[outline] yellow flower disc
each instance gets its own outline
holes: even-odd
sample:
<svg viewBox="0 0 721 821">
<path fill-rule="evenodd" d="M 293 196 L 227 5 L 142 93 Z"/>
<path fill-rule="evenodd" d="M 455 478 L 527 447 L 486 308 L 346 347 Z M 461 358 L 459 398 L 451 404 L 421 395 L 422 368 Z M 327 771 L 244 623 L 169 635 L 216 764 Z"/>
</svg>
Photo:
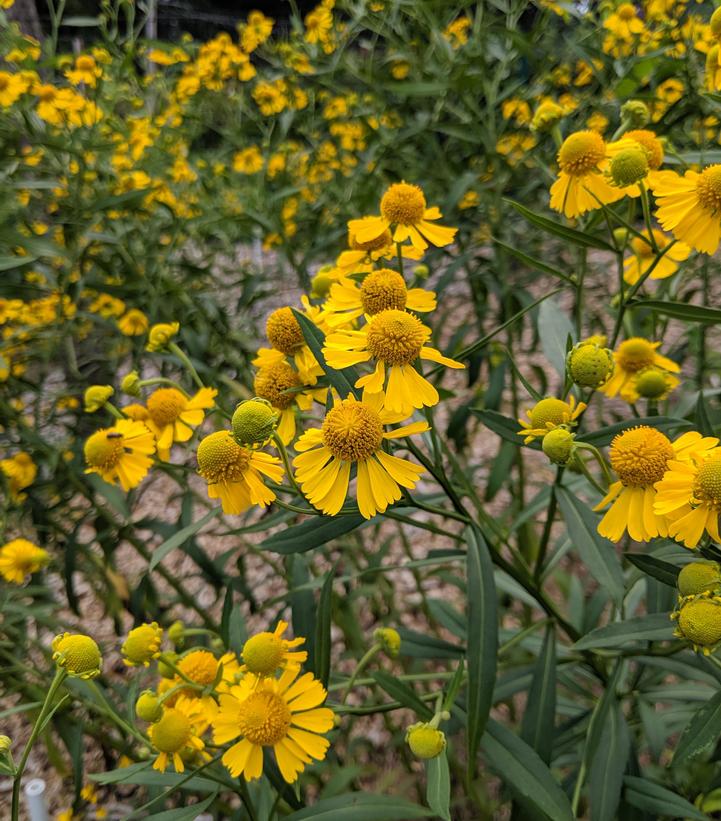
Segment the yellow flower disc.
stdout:
<svg viewBox="0 0 721 821">
<path fill-rule="evenodd" d="M 685 596 L 692 596 L 712 589 L 721 585 L 721 572 L 718 564 L 714 562 L 691 562 L 683 567 L 680 571 L 677 580 L 677 584 L 680 595 Z"/>
<path fill-rule="evenodd" d="M 360 288 L 362 305 L 365 313 L 373 316 L 383 310 L 392 309 L 404 311 L 407 300 L 407 289 L 403 277 L 395 271 L 383 267 L 367 275 Z"/>
<path fill-rule="evenodd" d="M 620 187 L 625 187 L 637 183 L 647 175 L 649 170 L 649 165 L 646 153 L 641 147 L 634 147 L 620 151 L 610 162 L 610 174 L 614 184 Z"/>
<path fill-rule="evenodd" d="M 192 736 L 192 728 L 190 720 L 178 710 L 173 708 L 167 708 L 159 721 L 152 726 L 151 735 L 153 744 L 159 752 L 174 753 L 182 749 Z"/>
<path fill-rule="evenodd" d="M 59 666 L 65 668 L 70 675 L 85 678 L 91 678 L 100 673 L 101 659 L 100 650 L 96 642 L 89 636 L 80 634 L 74 635 L 67 633 L 55 637 L 52 643 L 53 658 Z"/>
<path fill-rule="evenodd" d="M 544 453 L 554 464 L 565 465 L 573 452 L 574 441 L 575 437 L 571 432 L 564 428 L 559 427 L 550 431 L 543 437 L 542 444 L 542 449 Z"/>
<path fill-rule="evenodd" d="M 374 316 L 369 323 L 367 331 L 367 343 L 368 349 L 374 359 L 380 360 L 389 365 L 407 365 L 416 360 L 420 354 L 422 347 L 428 339 L 430 332 L 417 317 L 403 311 L 390 309 L 382 311 Z"/>
<path fill-rule="evenodd" d="M 322 426 L 323 444 L 338 458 L 345 461 L 357 461 L 367 459 L 379 449 L 382 441 L 383 427 L 380 417 L 373 409 L 363 403 L 347 400 L 334 406 L 327 414 Z"/>
<path fill-rule="evenodd" d="M 90 436 L 85 443 L 84 448 L 85 460 L 90 467 L 98 468 L 104 471 L 110 470 L 118 464 L 125 452 L 123 435 L 115 433 L 110 427 L 98 431 Z"/>
<path fill-rule="evenodd" d="M 619 344 L 616 356 L 619 364 L 624 370 L 634 373 L 654 364 L 655 348 L 649 341 L 639 337 L 633 337 Z"/>
<path fill-rule="evenodd" d="M 148 665 L 149 661 L 158 655 L 162 639 L 163 631 L 156 622 L 143 624 L 130 631 L 121 648 L 121 652 L 127 664 L 131 666 L 140 665 Z"/>
<path fill-rule="evenodd" d="M 564 421 L 564 414 L 567 418 L 570 414 L 570 408 L 568 403 L 556 398 L 550 397 L 539 401 L 529 412 L 530 421 L 532 429 L 544 429 L 549 423 L 553 426 L 561 425 Z"/>
<path fill-rule="evenodd" d="M 136 702 L 135 709 L 136 715 L 143 720 L 152 723 L 159 721 L 163 714 L 163 707 L 156 693 L 150 690 L 145 690 L 139 697 Z"/>
<path fill-rule="evenodd" d="M 696 191 L 700 204 L 707 210 L 713 213 L 717 213 L 721 208 L 721 164 L 710 166 L 703 171 L 698 178 L 696 185 Z"/>
<path fill-rule="evenodd" d="M 567 360 L 567 367 L 570 375 L 575 384 L 584 387 L 598 387 L 606 381 L 614 369 L 614 360 L 609 350 L 594 344 L 579 344 L 570 351 Z"/>
<path fill-rule="evenodd" d="M 258 370 L 254 380 L 254 390 L 258 396 L 270 402 L 273 406 L 282 410 L 288 408 L 295 402 L 296 393 L 287 391 L 301 386 L 302 382 L 297 372 L 285 360 L 275 364 L 263 367 Z"/>
<path fill-rule="evenodd" d="M 704 598 L 697 598 L 682 605 L 680 611 L 678 619 L 678 627 L 683 636 L 699 647 L 712 647 L 721 641 L 721 602 L 714 599 Z"/>
<path fill-rule="evenodd" d="M 284 656 L 284 641 L 271 632 L 263 632 L 249 638 L 244 644 L 241 655 L 244 663 L 250 672 L 259 675 L 265 676 L 273 674 L 280 666 Z"/>
<path fill-rule="evenodd" d="M 207 686 L 213 683 L 216 677 L 218 669 L 218 661 L 214 655 L 208 651 L 204 650 L 196 650 L 189 653 L 185 656 L 177 660 L 176 665 L 179 670 L 189 679 L 195 683 L 200 685 Z"/>
<path fill-rule="evenodd" d="M 625 486 L 648 486 L 660 480 L 665 473 L 668 460 L 674 457 L 674 450 L 668 438 L 658 430 L 647 426 L 640 426 L 625 431 L 614 437 L 610 449 L 610 460 L 613 468 Z"/>
<path fill-rule="evenodd" d="M 379 236 L 375 237 L 371 240 L 367 240 L 362 242 L 358 241 L 353 233 L 349 231 L 348 240 L 349 249 L 370 252 L 384 248 L 392 243 L 392 239 L 390 231 L 386 228 Z"/>
<path fill-rule="evenodd" d="M 268 690 L 261 690 L 256 692 L 243 702 L 240 709 L 239 726 L 241 734 L 250 742 L 257 745 L 270 746 L 275 744 L 285 737 L 291 722 L 291 713 L 285 701 L 278 695 Z"/>
<path fill-rule="evenodd" d="M 443 732 L 427 723 L 418 723 L 410 727 L 407 732 L 406 738 L 411 750 L 416 757 L 423 759 L 430 759 L 439 755 L 444 749 L 446 745 L 446 740 Z"/>
<path fill-rule="evenodd" d="M 392 224 L 412 225 L 422 221 L 426 207 L 425 197 L 420 187 L 402 182 L 390 186 L 382 197 L 380 209 L 383 217 Z"/>
<path fill-rule="evenodd" d="M 638 373 L 635 384 L 635 388 L 637 392 L 641 397 L 649 399 L 654 399 L 662 397 L 669 389 L 668 379 L 666 372 L 658 368 L 652 366 Z"/>
<path fill-rule="evenodd" d="M 721 505 L 721 448 L 712 450 L 711 455 L 698 467 L 693 489 L 693 495 L 696 500 Z"/>
<path fill-rule="evenodd" d="M 558 163 L 561 170 L 570 175 L 583 175 L 595 169 L 604 159 L 606 155 L 606 146 L 601 136 L 595 131 L 587 130 L 571 134 L 562 144 L 558 154 Z"/>
<path fill-rule="evenodd" d="M 304 342 L 303 334 L 299 324 L 292 312 L 291 307 L 284 307 L 276 310 L 270 314 L 266 322 L 266 333 L 269 341 L 275 349 L 287 355 L 293 354 Z"/>
<path fill-rule="evenodd" d="M 248 451 L 236 443 L 229 431 L 218 431 L 204 438 L 199 444 L 197 452 L 197 460 L 200 475 L 210 483 L 239 481 L 246 471 L 250 462 L 250 455 Z"/>
<path fill-rule="evenodd" d="M 181 392 L 174 388 L 161 388 L 154 391 L 147 399 L 147 409 L 150 417 L 155 424 L 159 427 L 164 427 L 175 422 L 186 407 L 187 401 Z"/>
</svg>

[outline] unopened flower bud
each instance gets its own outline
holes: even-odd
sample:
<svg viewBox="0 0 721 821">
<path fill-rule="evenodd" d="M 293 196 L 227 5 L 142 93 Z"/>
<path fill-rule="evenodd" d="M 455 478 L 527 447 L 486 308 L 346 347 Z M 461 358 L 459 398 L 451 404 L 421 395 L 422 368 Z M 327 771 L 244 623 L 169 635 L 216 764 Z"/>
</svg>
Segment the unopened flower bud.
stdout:
<svg viewBox="0 0 721 821">
<path fill-rule="evenodd" d="M 322 266 L 311 280 L 311 296 L 315 298 L 323 298 L 327 296 L 331 287 L 336 280 L 332 274 L 333 266 Z"/>
<path fill-rule="evenodd" d="M 575 384 L 581 387 L 592 388 L 598 387 L 606 382 L 614 370 L 614 361 L 612 352 L 608 349 L 588 340 L 584 340 L 573 347 L 568 353 L 566 363 L 568 373 Z"/>
<path fill-rule="evenodd" d="M 644 179 L 649 171 L 648 157 L 644 149 L 635 147 L 622 150 L 611 159 L 609 173 L 614 185 L 621 187 L 625 187 L 633 185 Z"/>
<path fill-rule="evenodd" d="M 163 716 L 163 707 L 157 694 L 150 690 L 146 690 L 141 693 L 136 702 L 135 709 L 137 716 L 146 722 L 153 723 L 158 721 Z"/>
<path fill-rule="evenodd" d="M 182 645 L 184 638 L 184 626 L 181 620 L 177 620 L 168 627 L 167 632 L 168 637 L 174 645 Z"/>
<path fill-rule="evenodd" d="M 642 127 L 648 123 L 650 119 L 650 113 L 647 105 L 642 100 L 628 100 L 621 106 L 621 116 L 623 121 L 633 128 L 638 128 Z"/>
<path fill-rule="evenodd" d="M 84 394 L 84 410 L 89 413 L 96 412 L 102 408 L 114 393 L 113 387 L 108 385 L 94 385 L 87 388 Z"/>
<path fill-rule="evenodd" d="M 677 627 L 677 634 L 692 643 L 695 649 L 707 654 L 713 651 L 721 640 L 721 598 L 708 596 L 703 594 L 681 602 L 679 609 L 675 615 L 678 620 Z"/>
<path fill-rule="evenodd" d="M 12 743 L 11 739 L 6 735 L 0 735 L 0 756 L 10 751 Z"/>
<path fill-rule="evenodd" d="M 560 465 L 565 465 L 573 453 L 574 445 L 574 435 L 567 429 L 560 427 L 550 431 L 543 437 L 542 444 L 542 449 L 546 456 L 554 463 Z"/>
<path fill-rule="evenodd" d="M 414 275 L 419 279 L 427 279 L 430 273 L 430 270 L 428 266 L 424 264 L 420 264 L 415 266 L 413 270 Z"/>
<path fill-rule="evenodd" d="M 153 352 L 159 351 L 165 349 L 173 338 L 179 331 L 179 323 L 175 322 L 173 323 L 161 323 L 154 325 L 150 328 L 146 350 Z"/>
<path fill-rule="evenodd" d="M 446 739 L 444 733 L 430 723 L 420 722 L 410 726 L 407 730 L 405 738 L 412 752 L 417 758 L 424 759 L 436 758 L 445 748 L 446 744 Z"/>
<path fill-rule="evenodd" d="M 697 562 L 686 564 L 680 571 L 677 580 L 678 589 L 681 596 L 692 596 L 721 586 L 721 568 L 717 562 Z"/>
<path fill-rule="evenodd" d="M 380 644 L 383 651 L 391 658 L 395 658 L 399 655 L 401 646 L 401 638 L 398 632 L 392 628 L 379 628 L 374 631 L 373 638 Z"/>
<path fill-rule="evenodd" d="M 647 399 L 661 399 L 669 390 L 669 380 L 667 372 L 657 367 L 650 366 L 637 374 L 634 385 L 635 389 L 640 396 Z"/>
<path fill-rule="evenodd" d="M 544 101 L 538 107 L 534 113 L 531 123 L 531 130 L 539 132 L 543 132 L 548 131 L 558 124 L 564 115 L 564 109 L 559 105 L 552 101 Z"/>
<path fill-rule="evenodd" d="M 241 445 L 261 444 L 267 441 L 274 431 L 278 418 L 276 413 L 269 401 L 257 397 L 241 402 L 237 407 L 232 418 L 232 424 L 233 436 L 237 443 Z"/>
<path fill-rule="evenodd" d="M 69 676 L 89 679 L 99 675 L 102 662 L 100 650 L 96 642 L 88 635 L 64 633 L 55 637 L 52 643 L 53 659 L 59 667 L 64 668 Z"/>
<path fill-rule="evenodd" d="M 137 371 L 133 370 L 124 376 L 121 382 L 121 390 L 125 393 L 131 396 L 138 397 L 140 396 L 140 377 Z"/>
<path fill-rule="evenodd" d="M 627 244 L 629 240 L 629 232 L 627 228 L 623 227 L 618 228 L 614 229 L 613 234 L 614 240 L 619 248 L 624 248 Z"/>
</svg>

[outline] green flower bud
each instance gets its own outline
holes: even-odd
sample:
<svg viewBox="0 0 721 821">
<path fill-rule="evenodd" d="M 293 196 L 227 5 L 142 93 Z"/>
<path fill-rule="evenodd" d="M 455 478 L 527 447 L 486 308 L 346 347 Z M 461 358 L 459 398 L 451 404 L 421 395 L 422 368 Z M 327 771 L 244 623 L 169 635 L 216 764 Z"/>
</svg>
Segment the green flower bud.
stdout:
<svg viewBox="0 0 721 821">
<path fill-rule="evenodd" d="M 717 562 L 691 562 L 683 567 L 679 573 L 677 580 L 678 589 L 681 596 L 692 596 L 721 586 L 721 568 Z"/>
<path fill-rule="evenodd" d="M 619 187 L 625 187 L 633 185 L 644 179 L 647 175 L 649 170 L 648 157 L 645 151 L 641 148 L 629 148 L 621 151 L 612 158 L 610 164 L 610 176 L 614 184 Z"/>
<path fill-rule="evenodd" d="M 614 370 L 614 361 L 612 352 L 608 349 L 586 339 L 574 346 L 568 353 L 566 363 L 568 372 L 573 382 L 581 387 L 594 388 L 598 387 L 606 382 Z"/>
<path fill-rule="evenodd" d="M 178 620 L 173 622 L 167 630 L 168 637 L 175 646 L 182 645 L 184 640 L 184 626 L 182 621 Z"/>
<path fill-rule="evenodd" d="M 121 390 L 125 393 L 131 396 L 138 397 L 141 395 L 140 388 L 140 376 L 137 371 L 134 370 L 124 376 L 121 382 Z"/>
<path fill-rule="evenodd" d="M 232 421 L 233 436 L 238 444 L 243 445 L 261 444 L 269 439 L 273 432 L 277 423 L 278 417 L 271 404 L 267 400 L 256 397 L 240 403 L 233 414 Z"/>
<path fill-rule="evenodd" d="M 146 722 L 153 723 L 157 722 L 163 716 L 163 706 L 157 694 L 150 690 L 146 690 L 141 693 L 136 702 L 135 709 L 137 716 Z"/>
<path fill-rule="evenodd" d="M 628 100 L 621 106 L 621 117 L 624 122 L 633 128 L 638 128 L 642 127 L 648 123 L 650 119 L 650 113 L 648 107 L 643 101 L 637 100 Z"/>
<path fill-rule="evenodd" d="M 398 632 L 392 628 L 379 628 L 374 631 L 373 637 L 381 646 L 382 650 L 391 658 L 395 658 L 399 655 L 401 646 L 401 638 Z"/>
<path fill-rule="evenodd" d="M 311 281 L 311 297 L 316 298 L 323 298 L 327 296 L 331 287 L 336 281 L 332 274 L 333 267 L 328 265 L 321 267 Z"/>
<path fill-rule="evenodd" d="M 413 272 L 415 276 L 419 279 L 427 279 L 430 273 L 430 270 L 428 266 L 424 264 L 421 264 L 414 267 Z"/>
<path fill-rule="evenodd" d="M 573 452 L 574 446 L 574 436 L 571 432 L 564 428 L 560 427 L 550 431 L 543 437 L 542 444 L 542 449 L 546 456 L 555 464 L 564 465 L 567 463 Z"/>
<path fill-rule="evenodd" d="M 659 368 L 651 366 L 638 373 L 635 380 L 635 389 L 640 396 L 647 399 L 660 399 L 669 391 L 668 373 Z"/>
<path fill-rule="evenodd" d="M 407 730 L 405 738 L 412 752 L 417 758 L 424 759 L 429 759 L 437 757 L 445 749 L 446 743 L 446 739 L 444 733 L 430 723 L 420 722 L 410 726 Z"/>
</svg>

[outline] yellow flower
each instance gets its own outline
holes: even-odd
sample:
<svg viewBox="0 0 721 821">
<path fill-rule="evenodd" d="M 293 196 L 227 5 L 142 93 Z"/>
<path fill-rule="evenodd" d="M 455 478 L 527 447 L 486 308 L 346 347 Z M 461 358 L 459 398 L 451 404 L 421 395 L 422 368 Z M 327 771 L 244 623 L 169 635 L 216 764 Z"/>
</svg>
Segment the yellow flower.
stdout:
<svg viewBox="0 0 721 821">
<path fill-rule="evenodd" d="M 213 407 L 217 390 L 212 388 L 201 388 L 193 397 L 188 398 L 176 388 L 158 388 L 147 399 L 148 418 L 144 421 L 156 437 L 158 455 L 160 459 L 167 460 L 172 446 L 174 442 L 186 442 L 192 437 L 193 429 L 203 422 L 205 410 Z"/>
<path fill-rule="evenodd" d="M 682 567 L 676 580 L 680 596 L 689 596 L 721 588 L 721 569 L 717 562 L 692 562 Z"/>
<path fill-rule="evenodd" d="M 46 551 L 26 539 L 20 538 L 9 541 L 0 548 L 0 574 L 6 581 L 20 585 L 32 574 L 36 573 L 50 561 L 50 556 Z"/>
<path fill-rule="evenodd" d="M 199 736 L 202 731 L 198 728 L 208 726 L 203 711 L 203 707 L 199 700 L 182 697 L 177 699 L 173 706 L 165 709 L 161 718 L 148 728 L 148 736 L 158 755 L 153 764 L 153 769 L 165 772 L 170 761 L 172 761 L 175 771 L 181 774 L 185 769 L 183 756 L 192 756 L 203 751 L 205 745 Z M 203 755 L 204 760 L 208 759 L 207 753 Z"/>
<path fill-rule="evenodd" d="M 263 167 L 264 162 L 262 154 L 258 146 L 251 146 L 243 150 L 234 154 L 233 161 L 233 169 L 238 172 L 247 175 L 251 175 L 260 171 Z"/>
<path fill-rule="evenodd" d="M 272 349 L 260 348 L 253 364 L 262 368 L 284 362 L 286 356 L 292 356 L 303 384 L 314 385 L 323 372 L 314 356 L 306 344 L 302 329 L 291 308 L 286 306 L 273 311 L 268 317 L 266 323 L 266 333 Z M 305 314 L 310 319 L 314 319 L 306 309 Z M 319 314 L 319 309 L 314 312 Z"/>
<path fill-rule="evenodd" d="M 621 397 L 632 405 L 640 398 L 658 401 L 665 399 L 680 384 L 680 380 L 675 376 L 662 369 L 652 365 L 634 374 L 631 378 L 622 392 Z"/>
<path fill-rule="evenodd" d="M 280 669 L 299 668 L 301 664 L 307 660 L 307 651 L 296 651 L 292 650 L 305 642 L 305 638 L 298 638 L 290 640 L 280 638 L 288 627 L 288 623 L 280 620 L 274 632 L 262 632 L 251 637 L 246 641 L 241 652 L 243 665 L 240 670 L 260 677 L 274 675 Z"/>
<path fill-rule="evenodd" d="M 528 421 L 521 418 L 517 419 L 523 430 L 517 431 L 518 435 L 524 436 L 524 444 L 528 444 L 538 437 L 543 437 L 551 431 L 559 427 L 569 428 L 575 425 L 576 420 L 586 407 L 585 403 L 576 403 L 575 397 L 571 395 L 567 401 L 551 397 L 544 398 L 536 403 L 533 408 L 527 411 Z"/>
<path fill-rule="evenodd" d="M 416 422 L 384 432 L 384 425 L 399 421 L 398 415 L 383 407 L 380 395 L 375 393 L 360 402 L 352 398 L 338 401 L 327 414 L 321 428 L 310 428 L 296 442 L 296 450 L 300 452 L 295 458 L 296 477 L 304 493 L 313 505 L 327 514 L 334 515 L 339 512 L 347 496 L 352 465 L 357 465 L 357 501 L 361 515 L 370 519 L 378 511 L 383 512 L 402 496 L 401 487 L 412 489 L 423 472 L 422 468 L 386 452 L 382 446 L 384 441 L 405 437 L 428 430 L 427 422 Z"/>
<path fill-rule="evenodd" d="M 667 517 L 669 523 L 668 532 L 670 536 L 690 548 L 696 547 L 704 533 L 708 532 L 715 542 L 721 541 L 718 522 L 718 517 L 721 510 L 721 448 L 716 447 L 704 452 L 694 453 L 691 459 L 683 462 L 675 461 L 669 463 L 668 470 L 656 486 L 657 493 L 655 507 L 656 513 Z M 713 440 L 716 445 L 719 440 Z"/>
<path fill-rule="evenodd" d="M 666 536 L 668 532 L 667 521 L 655 504 L 657 497 L 654 487 L 663 477 L 673 460 L 689 460 L 696 454 L 713 448 L 718 442 L 716 438 L 702 437 L 698 432 L 688 432 L 672 442 L 659 430 L 646 426 L 640 426 L 623 431 L 613 439 L 610 449 L 610 463 L 620 480 L 610 485 L 607 494 L 594 509 L 599 510 L 611 504 L 598 526 L 598 532 L 616 543 L 627 530 L 632 539 L 639 541 L 647 541 L 656 536 Z"/>
<path fill-rule="evenodd" d="M 146 349 L 151 352 L 155 352 L 165 349 L 171 340 L 179 332 L 179 323 L 176 322 L 172 323 L 161 323 L 152 326 L 149 333 L 149 340 Z"/>
<path fill-rule="evenodd" d="M 142 624 L 135 628 L 130 630 L 121 648 L 124 663 L 129 666 L 148 666 L 150 661 L 158 657 L 163 636 L 163 629 L 155 622 Z"/>
<path fill-rule="evenodd" d="M 420 187 L 403 182 L 391 185 L 384 194 L 381 200 L 381 217 L 366 217 L 360 220 L 350 220 L 349 227 L 359 242 L 371 242 L 382 236 L 392 226 L 396 226 L 392 236 L 393 242 L 402 243 L 408 239 L 415 248 L 425 252 L 429 242 L 438 247 L 443 247 L 452 243 L 458 229 L 432 224 L 436 220 L 441 219 L 442 215 L 437 207 L 428 208 L 424 194 Z"/>
<path fill-rule="evenodd" d="M 106 402 L 111 398 L 114 393 L 113 387 L 109 385 L 92 385 L 85 390 L 84 397 L 84 410 L 88 413 L 96 412 L 105 406 Z"/>
<path fill-rule="evenodd" d="M 676 239 L 690 246 L 701 253 L 712 254 L 717 250 L 721 236 L 721 164 L 708 166 L 701 173 L 689 170 L 682 176 L 673 171 L 661 171 L 657 173 L 651 185 L 657 204 L 656 218 L 665 230 L 671 231 Z"/>
<path fill-rule="evenodd" d="M 76 57 L 74 69 L 65 71 L 65 75 L 71 84 L 75 85 L 84 84 L 92 88 L 96 86 L 98 80 L 102 75 L 102 68 L 98 66 L 94 58 L 89 55 L 80 55 Z"/>
<path fill-rule="evenodd" d="M 21 451 L 11 457 L 0 460 L 0 471 L 8 479 L 10 497 L 15 502 L 22 501 L 27 495 L 21 492 L 33 483 L 37 475 L 37 467 L 29 454 Z"/>
<path fill-rule="evenodd" d="M 446 748 L 446 741 L 444 733 L 431 723 L 420 722 L 412 725 L 406 730 L 406 740 L 411 750 L 416 757 L 422 759 L 429 759 L 437 757 Z"/>
<path fill-rule="evenodd" d="M 400 652 L 401 646 L 401 638 L 399 632 L 392 628 L 377 628 L 373 635 L 375 640 L 381 647 L 383 651 L 391 658 L 397 658 Z"/>
<path fill-rule="evenodd" d="M 357 379 L 355 386 L 364 389 L 365 394 L 384 394 L 385 409 L 405 419 L 414 409 L 436 405 L 439 400 L 438 390 L 415 368 L 421 359 L 430 361 L 456 369 L 464 369 L 463 364 L 444 356 L 436 349 L 426 345 L 432 332 L 415 316 L 402 310 L 388 309 L 373 315 L 361 330 L 344 330 L 331 333 L 326 336 L 323 353 L 329 367 L 339 369 L 365 362 L 375 363 L 374 372 Z"/>
<path fill-rule="evenodd" d="M 198 473 L 208 482 L 208 494 L 211 499 L 220 498 L 224 512 L 230 514 L 239 514 L 256 504 L 264 507 L 273 502 L 275 495 L 263 482 L 262 474 L 270 478 L 272 482 L 279 483 L 283 476 L 283 469 L 278 458 L 258 450 L 240 446 L 235 441 L 229 431 L 218 431 L 204 438 L 199 444 L 197 453 Z"/>
<path fill-rule="evenodd" d="M 676 610 L 671 614 L 671 618 L 677 620 L 677 628 L 674 634 L 691 642 L 694 649 L 708 655 L 715 651 L 721 641 L 721 596 L 707 592 L 696 596 L 691 596 L 681 599 Z"/>
<path fill-rule="evenodd" d="M 639 337 L 633 337 L 622 342 L 614 353 L 615 369 L 609 380 L 598 389 L 608 397 L 615 397 L 620 393 L 624 399 L 624 393 L 628 395 L 630 384 L 634 376 L 639 372 L 651 366 L 659 367 L 671 373 L 678 373 L 681 369 L 675 362 L 657 353 L 656 349 L 660 346 L 661 342 L 652 342 Z"/>
<path fill-rule="evenodd" d="M 106 482 L 113 483 L 118 482 L 125 491 L 129 490 L 139 484 L 147 473 L 152 463 L 151 455 L 155 452 L 155 442 L 153 434 L 143 422 L 127 419 L 117 421 L 113 427 L 99 430 L 87 439 L 84 446 L 84 453 L 87 466 L 86 473 L 98 473 Z"/>
<path fill-rule="evenodd" d="M 63 668 L 70 676 L 85 679 L 93 678 L 99 675 L 102 663 L 102 659 L 98 645 L 91 637 L 81 634 L 70 634 L 66 632 L 55 637 L 52 642 L 53 659 L 59 667 Z"/>
<path fill-rule="evenodd" d="M 269 402 L 278 414 L 278 422 L 277 433 L 286 446 L 295 438 L 296 428 L 296 406 L 301 410 L 306 411 L 310 409 L 314 398 L 324 403 L 328 389 L 302 390 L 303 384 L 299 373 L 283 358 L 279 361 L 260 368 L 254 377 L 254 390 L 257 396 Z"/>
<path fill-rule="evenodd" d="M 219 696 L 220 708 L 213 721 L 213 736 L 215 744 L 222 744 L 240 737 L 239 741 L 226 751 L 222 760 L 232 776 L 236 777 L 242 774 L 247 781 L 258 778 L 263 774 L 263 747 L 273 747 L 277 764 L 285 781 L 292 784 L 312 759 L 322 760 L 325 756 L 330 742 L 319 734 L 329 731 L 333 727 L 334 719 L 332 710 L 321 706 L 326 699 L 326 690 L 309 672 L 297 679 L 298 670 L 294 667 L 286 669 L 279 679 L 246 675 L 239 685 L 230 688 L 230 692 Z"/>
<path fill-rule="evenodd" d="M 148 330 L 149 322 L 147 316 L 138 309 L 130 309 L 121 317 L 117 321 L 118 328 L 125 336 L 136 336 L 144 334 Z"/>
<path fill-rule="evenodd" d="M 531 130 L 543 132 L 552 129 L 565 116 L 566 112 L 560 105 L 551 100 L 547 100 L 540 103 L 533 116 L 531 123 Z"/>
<path fill-rule="evenodd" d="M 676 241 L 660 258 L 657 263 L 657 253 L 653 250 L 648 232 L 642 232 L 642 237 L 633 237 L 630 242 L 631 255 L 624 260 L 624 280 L 632 286 L 652 268 L 649 278 L 654 280 L 666 278 L 673 275 L 678 269 L 680 263 L 686 260 L 691 253 L 691 248 L 684 243 Z M 660 253 L 669 246 L 670 240 L 662 231 L 653 229 L 653 237 Z"/>
</svg>

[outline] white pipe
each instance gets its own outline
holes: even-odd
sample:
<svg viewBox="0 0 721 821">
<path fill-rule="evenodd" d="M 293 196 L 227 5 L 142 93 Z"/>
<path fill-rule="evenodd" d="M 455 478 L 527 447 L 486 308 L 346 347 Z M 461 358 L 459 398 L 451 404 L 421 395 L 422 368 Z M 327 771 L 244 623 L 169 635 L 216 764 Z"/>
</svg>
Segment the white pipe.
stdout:
<svg viewBox="0 0 721 821">
<path fill-rule="evenodd" d="M 45 797 L 46 784 L 44 780 L 40 778 L 33 778 L 24 785 L 24 791 L 26 804 L 30 821 L 49 821 Z"/>
</svg>

